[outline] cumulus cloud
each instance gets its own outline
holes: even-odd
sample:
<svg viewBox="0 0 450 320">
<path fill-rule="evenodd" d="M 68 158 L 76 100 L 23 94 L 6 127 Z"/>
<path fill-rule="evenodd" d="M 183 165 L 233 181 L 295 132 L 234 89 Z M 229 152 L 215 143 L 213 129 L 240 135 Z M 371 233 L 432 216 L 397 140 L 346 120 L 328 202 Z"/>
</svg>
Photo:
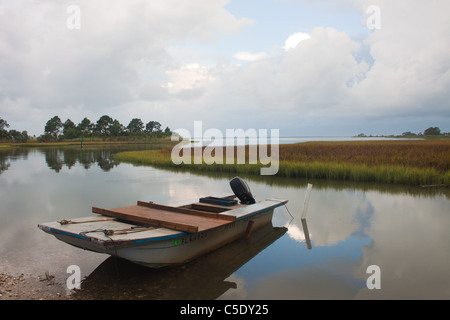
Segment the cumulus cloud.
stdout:
<svg viewBox="0 0 450 320">
<path fill-rule="evenodd" d="M 233 55 L 234 58 L 245 61 L 257 61 L 263 59 L 267 57 L 267 54 L 264 52 L 255 53 L 245 52 L 238 52 Z"/>
<path fill-rule="evenodd" d="M 214 81 L 214 77 L 210 73 L 210 69 L 206 66 L 198 64 L 188 64 L 178 69 L 166 71 L 169 81 L 163 87 L 167 89 L 167 92 L 171 95 L 181 99 L 191 100 L 202 94 L 205 87 L 204 83 L 208 83 L 209 86 Z"/>
<path fill-rule="evenodd" d="M 428 110 L 449 117 L 448 93 L 446 89 L 450 84 L 450 43 L 445 30 L 450 30 L 450 21 L 444 17 L 450 8 L 450 4 L 443 1 L 426 2 L 416 1 L 405 2 L 391 1 L 365 1 L 365 3 L 378 6 L 380 13 L 380 29 L 373 32 L 365 41 L 375 61 L 365 80 L 358 87 L 355 91 L 355 95 L 364 107 L 370 108 L 371 102 L 376 102 L 378 108 L 391 114 L 395 113 L 402 115 L 412 112 Z M 376 109 L 370 111 L 376 113 Z"/>
<path fill-rule="evenodd" d="M 300 32 L 298 32 L 291 35 L 286 39 L 285 44 L 283 48 L 287 51 L 291 49 L 296 47 L 301 41 L 307 40 L 311 38 L 309 34 Z"/>
<path fill-rule="evenodd" d="M 360 73 L 367 71 L 368 65 L 364 62 L 358 62 L 352 54 L 361 45 L 343 33 L 331 28 L 320 28 L 313 29 L 310 39 L 302 42 L 289 50 L 269 56 L 262 60 L 257 60 L 245 66 L 217 66 L 208 72 L 216 75 L 214 82 L 203 83 L 208 93 L 196 104 L 203 104 L 205 109 L 211 105 L 217 114 L 228 114 L 228 117 L 216 117 L 209 120 L 212 126 L 223 128 L 230 125 L 230 117 L 232 117 L 234 126 L 269 128 L 290 125 L 294 126 L 306 116 L 325 114 L 334 108 L 346 107 L 345 103 L 349 98 L 348 82 L 356 82 Z M 242 115 L 233 117 L 233 113 Z"/>
</svg>

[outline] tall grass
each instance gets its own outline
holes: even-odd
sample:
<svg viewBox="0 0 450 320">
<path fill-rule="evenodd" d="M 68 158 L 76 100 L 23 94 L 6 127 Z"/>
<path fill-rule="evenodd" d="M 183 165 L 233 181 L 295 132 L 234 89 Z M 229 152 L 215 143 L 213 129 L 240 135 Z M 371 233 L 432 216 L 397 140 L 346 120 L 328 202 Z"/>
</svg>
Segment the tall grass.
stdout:
<svg viewBox="0 0 450 320">
<path fill-rule="evenodd" d="M 438 141 L 432 141 L 414 140 L 412 141 L 368 141 L 346 142 L 315 142 L 298 144 L 280 145 L 280 161 L 301 162 L 313 161 L 364 164 L 371 165 L 406 165 L 410 167 L 433 168 L 443 171 L 450 170 L 450 141 L 446 140 Z"/>
<path fill-rule="evenodd" d="M 298 178 L 305 178 L 398 184 L 417 185 L 450 184 L 450 141 L 360 141 L 356 142 L 315 142 L 279 145 L 279 169 L 276 176 Z M 149 165 L 157 167 L 176 168 L 183 170 L 225 172 L 234 174 L 259 175 L 262 164 L 248 164 L 249 148 L 246 148 L 246 164 L 216 164 L 209 165 L 203 164 L 185 164 L 176 165 L 171 161 L 171 149 L 163 150 L 135 151 L 120 153 L 115 156 L 116 161 L 130 162 L 137 165 Z"/>
</svg>

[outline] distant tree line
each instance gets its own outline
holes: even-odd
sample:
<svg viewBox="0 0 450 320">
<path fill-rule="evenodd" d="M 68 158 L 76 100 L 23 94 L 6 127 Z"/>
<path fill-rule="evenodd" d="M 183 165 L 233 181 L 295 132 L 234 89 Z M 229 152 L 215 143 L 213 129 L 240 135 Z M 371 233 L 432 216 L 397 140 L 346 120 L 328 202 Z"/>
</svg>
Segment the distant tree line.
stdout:
<svg viewBox="0 0 450 320">
<path fill-rule="evenodd" d="M 79 124 L 75 124 L 72 120 L 68 119 L 63 123 L 59 116 L 55 116 L 48 120 L 44 128 L 44 134 L 38 137 L 36 141 L 43 142 L 47 142 L 69 140 L 80 138 L 125 138 L 129 137 L 136 138 L 162 138 L 171 136 L 172 132 L 168 126 L 163 131 L 161 124 L 157 121 L 150 121 L 145 124 L 140 118 L 133 118 L 127 126 L 120 123 L 117 119 L 113 119 L 107 115 L 103 115 L 95 123 L 90 121 L 86 116 Z M 0 141 L 26 142 L 31 139 L 28 135 L 27 131 L 19 132 L 15 130 L 6 130 L 10 125 L 0 117 Z"/>
<path fill-rule="evenodd" d="M 402 136 L 408 137 L 409 136 L 434 136 L 443 135 L 447 135 L 450 133 L 441 133 L 441 131 L 439 127 L 429 127 L 422 133 L 419 132 L 418 134 L 408 131 L 402 133 Z"/>
<path fill-rule="evenodd" d="M 421 132 L 417 133 L 414 133 L 410 131 L 404 132 L 400 135 L 394 136 L 396 135 L 391 135 L 388 137 L 414 137 L 435 136 L 450 136 L 450 132 L 441 132 L 440 128 L 438 127 L 428 127 L 422 134 Z M 372 135 L 367 136 L 363 133 L 359 134 L 358 133 L 358 137 L 372 137 Z"/>
<path fill-rule="evenodd" d="M 30 139 L 29 138 L 27 131 L 24 131 L 20 132 L 16 130 L 10 129 L 12 130 L 7 130 L 10 126 L 7 121 L 1 118 L 0 119 L 0 141 L 10 141 L 17 142 L 21 143 L 26 142 Z"/>
</svg>

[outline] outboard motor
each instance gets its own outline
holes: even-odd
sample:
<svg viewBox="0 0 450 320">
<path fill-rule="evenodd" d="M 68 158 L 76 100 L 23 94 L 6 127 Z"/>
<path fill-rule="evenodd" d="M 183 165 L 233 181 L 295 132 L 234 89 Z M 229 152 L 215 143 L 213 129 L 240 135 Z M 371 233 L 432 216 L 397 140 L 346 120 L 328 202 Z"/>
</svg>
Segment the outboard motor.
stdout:
<svg viewBox="0 0 450 320">
<path fill-rule="evenodd" d="M 241 204 L 253 204 L 255 203 L 255 199 L 254 199 L 246 182 L 240 178 L 239 177 L 235 177 L 230 181 L 230 185 L 234 193 L 239 199 L 241 202 Z"/>
</svg>

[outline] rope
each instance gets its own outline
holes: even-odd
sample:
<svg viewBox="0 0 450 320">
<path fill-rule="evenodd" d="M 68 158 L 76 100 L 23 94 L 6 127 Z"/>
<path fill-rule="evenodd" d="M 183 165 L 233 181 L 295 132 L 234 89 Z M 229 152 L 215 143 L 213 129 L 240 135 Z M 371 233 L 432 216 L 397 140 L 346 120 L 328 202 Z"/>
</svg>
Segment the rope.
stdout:
<svg viewBox="0 0 450 320">
<path fill-rule="evenodd" d="M 86 236 L 87 233 L 104 232 L 103 233 L 105 232 L 105 229 L 93 229 L 95 230 L 84 231 L 79 233 L 79 235 L 84 236 Z"/>
<path fill-rule="evenodd" d="M 88 233 L 103 232 L 105 236 L 111 236 L 117 234 L 126 234 L 138 232 L 141 232 L 154 229 L 153 227 L 130 227 L 132 228 L 120 229 L 116 230 L 108 229 L 97 229 L 86 231 L 80 232 L 79 234 L 84 236 Z"/>
<path fill-rule="evenodd" d="M 126 234 L 138 232 L 141 232 L 154 229 L 153 227 L 131 227 L 131 228 L 115 230 L 104 230 L 105 235 L 122 234 Z"/>
<path fill-rule="evenodd" d="M 294 219 L 293 215 L 291 214 L 286 204 L 284 206 L 291 217 L 291 220 L 288 224 L 289 227 L 290 225 Z"/>
<path fill-rule="evenodd" d="M 62 225 L 71 224 L 77 224 L 93 222 L 110 221 L 111 219 L 107 218 L 109 219 L 101 219 L 89 220 L 81 221 L 63 220 L 57 221 L 58 223 Z"/>
<path fill-rule="evenodd" d="M 117 257 L 117 247 L 115 242 L 114 239 L 112 239 L 109 235 L 105 233 L 105 236 L 109 238 L 113 246 L 114 250 L 114 257 Z M 116 272 L 118 272 L 117 262 L 115 261 Z M 105 231 L 107 231 L 106 229 Z M 110 231 L 112 231 L 111 229 Z"/>
</svg>

